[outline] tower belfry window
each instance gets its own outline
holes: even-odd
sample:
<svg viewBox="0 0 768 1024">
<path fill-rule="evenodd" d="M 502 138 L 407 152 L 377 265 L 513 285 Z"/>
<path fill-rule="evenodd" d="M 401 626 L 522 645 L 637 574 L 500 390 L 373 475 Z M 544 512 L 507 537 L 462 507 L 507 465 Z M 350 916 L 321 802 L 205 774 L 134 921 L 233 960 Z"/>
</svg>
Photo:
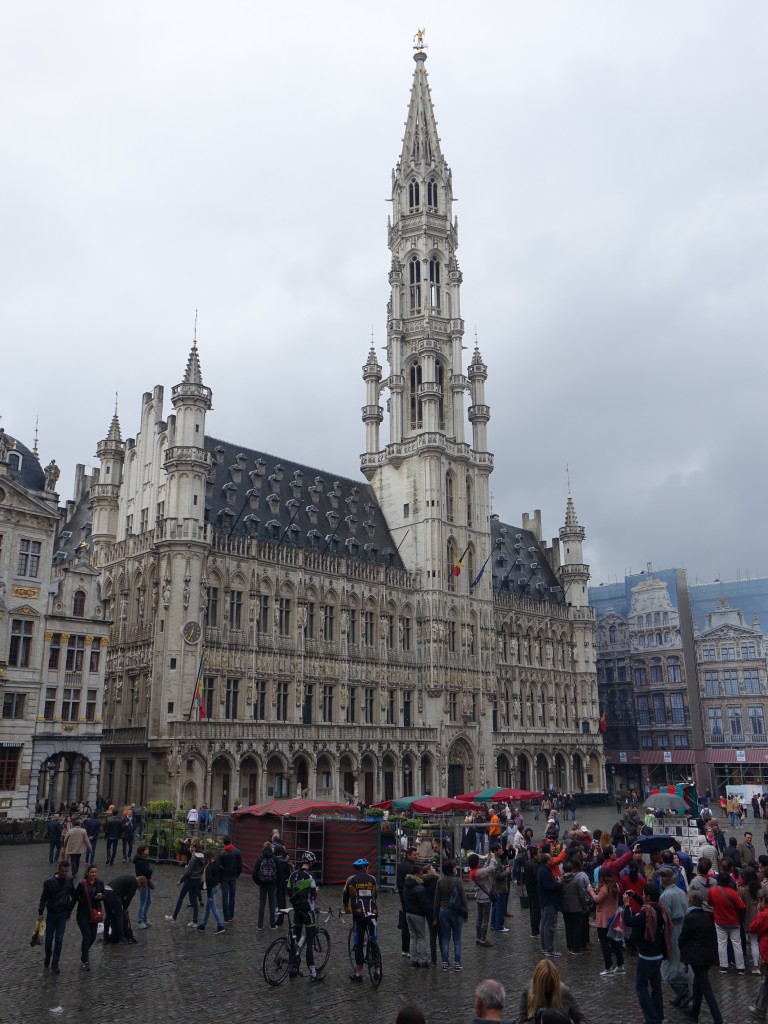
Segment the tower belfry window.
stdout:
<svg viewBox="0 0 768 1024">
<path fill-rule="evenodd" d="M 418 210 L 420 206 L 420 187 L 419 182 L 414 180 L 410 182 L 408 188 L 409 210 L 414 211 Z"/>
<path fill-rule="evenodd" d="M 454 492 L 454 479 L 453 474 L 449 471 L 446 475 L 445 483 L 446 517 L 449 522 L 453 522 L 455 513 Z"/>
<path fill-rule="evenodd" d="M 439 313 L 440 309 L 440 263 L 437 257 L 432 256 L 429 262 L 430 309 L 434 313 Z"/>
<path fill-rule="evenodd" d="M 438 188 L 437 183 L 434 178 L 430 178 L 427 184 L 427 205 L 430 212 L 437 212 L 438 204 Z"/>
<path fill-rule="evenodd" d="M 444 367 L 442 361 L 438 359 L 435 362 L 435 382 L 439 390 L 438 409 L 438 425 L 440 430 L 445 430 L 444 401 Z"/>
<path fill-rule="evenodd" d="M 418 257 L 413 257 L 409 263 L 410 312 L 417 313 L 421 311 L 421 265 Z"/>
<path fill-rule="evenodd" d="M 472 527 L 473 523 L 473 494 L 472 481 L 470 477 L 466 477 L 466 500 L 467 522 L 467 527 Z"/>
<path fill-rule="evenodd" d="M 410 368 L 409 381 L 409 393 L 410 417 L 411 427 L 415 428 L 421 425 L 423 415 L 422 410 L 422 402 L 419 396 L 419 387 L 422 382 L 422 368 L 419 362 L 414 362 Z"/>
</svg>

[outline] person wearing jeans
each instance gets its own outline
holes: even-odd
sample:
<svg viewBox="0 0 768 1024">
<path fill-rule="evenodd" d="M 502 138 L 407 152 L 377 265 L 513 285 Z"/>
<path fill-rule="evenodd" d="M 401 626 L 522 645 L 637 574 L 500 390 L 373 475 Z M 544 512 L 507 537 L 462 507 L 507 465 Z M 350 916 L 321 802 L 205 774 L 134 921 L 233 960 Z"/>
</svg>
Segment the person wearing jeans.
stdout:
<svg viewBox="0 0 768 1024">
<path fill-rule="evenodd" d="M 442 964 L 443 971 L 448 971 L 450 967 L 449 958 L 450 942 L 453 938 L 454 952 L 454 970 L 462 971 L 462 949 L 461 936 L 463 924 L 468 916 L 468 908 L 466 896 L 461 879 L 455 875 L 455 866 L 453 861 L 445 860 L 442 866 L 443 873 L 436 886 L 433 908 L 433 922 L 439 921 Z M 452 908 L 458 903 L 462 906 L 461 910 Z"/>
<path fill-rule="evenodd" d="M 138 846 L 133 862 L 139 888 L 139 904 L 137 926 L 143 930 L 150 926 L 148 915 L 152 900 L 152 892 L 153 884 L 152 879 L 153 869 L 149 861 L 149 848 L 146 843 L 142 843 Z"/>
<path fill-rule="evenodd" d="M 212 913 L 217 925 L 216 934 L 222 934 L 225 930 L 223 923 L 216 906 L 216 895 L 220 887 L 221 868 L 213 852 L 205 852 L 205 870 L 204 874 L 207 893 L 207 902 L 202 922 L 198 926 L 199 931 L 205 930 L 209 916 Z"/>
<path fill-rule="evenodd" d="M 505 927 L 505 919 L 506 909 L 509 897 L 509 881 L 512 869 L 511 865 L 504 863 L 501 859 L 501 848 L 495 843 L 491 848 L 494 870 L 491 876 L 494 887 L 498 895 L 498 899 L 492 904 L 490 918 L 490 929 L 499 932 L 507 932 L 510 930 Z"/>
<path fill-rule="evenodd" d="M 553 874 L 550 865 L 552 858 L 549 853 L 542 853 L 537 878 L 538 891 L 541 910 L 540 937 L 542 953 L 546 956 L 561 956 L 554 948 L 554 936 L 557 916 L 560 905 L 560 882 Z"/>
<path fill-rule="evenodd" d="M 590 886 L 588 892 L 595 904 L 595 920 L 598 938 L 603 956 L 604 966 L 601 976 L 605 977 L 618 973 L 624 974 L 624 962 L 621 942 L 609 939 L 608 934 L 609 927 L 619 908 L 619 889 L 608 867 L 599 868 L 597 888 Z M 616 958 L 616 967 L 614 968 L 612 960 L 614 954 Z"/>
<path fill-rule="evenodd" d="M 626 929 L 638 929 L 638 952 L 635 988 L 645 1024 L 660 1024 L 664 1017 L 661 971 L 662 958 L 667 955 L 667 940 L 671 934 L 671 921 L 665 907 L 659 905 L 659 891 L 653 883 L 647 883 L 643 889 L 643 905 L 635 915 L 630 905 L 631 897 L 629 892 L 624 893 L 622 899 L 624 906 L 624 921 Z"/>
<path fill-rule="evenodd" d="M 477 854 L 471 853 L 468 859 L 469 872 L 470 878 L 476 887 L 476 908 L 477 912 L 476 927 L 476 945 L 488 948 L 492 946 L 487 937 L 490 915 L 493 905 L 491 898 L 494 890 L 492 879 L 494 868 L 492 862 L 480 868 L 480 860 Z"/>
<path fill-rule="evenodd" d="M 203 855 L 200 851 L 200 842 L 194 838 L 190 843 L 190 857 L 182 877 L 178 883 L 180 890 L 176 905 L 172 914 L 166 916 L 166 920 L 175 923 L 186 896 L 189 895 L 192 907 L 192 921 L 188 923 L 188 927 L 196 926 L 198 922 L 199 899 L 204 871 L 204 864 Z"/>
<path fill-rule="evenodd" d="M 242 872 L 243 868 L 242 858 L 240 852 L 233 844 L 230 836 L 223 836 L 223 849 L 219 857 L 219 864 L 221 871 L 221 884 L 223 919 L 225 923 L 230 923 L 234 920 L 235 902 L 237 880 Z"/>
<path fill-rule="evenodd" d="M 51 966 L 54 973 L 59 973 L 59 962 L 65 929 L 74 899 L 74 881 L 68 877 L 70 864 L 65 860 L 58 864 L 56 873 L 44 883 L 38 909 L 38 921 L 42 922 L 44 913 L 46 913 L 45 948 L 44 968 Z"/>
</svg>

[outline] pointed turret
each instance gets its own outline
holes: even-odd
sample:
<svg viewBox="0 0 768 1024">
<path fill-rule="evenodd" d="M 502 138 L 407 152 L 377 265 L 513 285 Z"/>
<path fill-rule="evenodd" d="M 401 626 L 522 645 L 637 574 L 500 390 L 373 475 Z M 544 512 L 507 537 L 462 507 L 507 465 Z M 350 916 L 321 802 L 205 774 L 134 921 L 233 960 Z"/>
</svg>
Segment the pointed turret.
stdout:
<svg viewBox="0 0 768 1024">
<path fill-rule="evenodd" d="M 372 454 L 378 451 L 380 440 L 380 425 L 383 419 L 383 410 L 379 403 L 379 398 L 382 375 L 382 368 L 377 359 L 372 339 L 367 361 L 362 368 L 363 379 L 366 383 L 366 403 L 362 411 L 362 418 L 366 428 L 366 453 Z"/>
<path fill-rule="evenodd" d="M 195 333 L 183 380 L 172 388 L 172 402 L 175 412 L 174 422 L 169 422 L 169 446 L 165 452 L 164 467 L 169 477 L 175 479 L 175 485 L 168 488 L 169 499 L 165 509 L 167 524 L 181 536 L 197 537 L 203 531 L 205 483 L 211 464 L 211 454 L 205 448 L 205 416 L 212 408 L 212 391 L 203 384 L 195 329 Z"/>
<path fill-rule="evenodd" d="M 562 562 L 559 572 L 567 603 L 574 607 L 585 608 L 588 604 L 587 589 L 590 575 L 589 566 L 583 563 L 582 547 L 585 536 L 585 529 L 579 524 L 572 496 L 569 491 L 566 505 L 565 524 L 558 530 L 562 547 Z"/>
<path fill-rule="evenodd" d="M 105 439 L 97 443 L 97 457 L 100 463 L 98 482 L 91 486 L 90 495 L 93 513 L 93 527 L 92 534 L 95 551 L 116 541 L 118 529 L 120 487 L 122 483 L 125 454 L 125 444 L 122 440 L 116 400 L 114 413 Z"/>
<path fill-rule="evenodd" d="M 468 417 L 472 425 L 473 435 L 473 450 L 484 453 L 487 449 L 487 425 L 490 418 L 490 408 L 485 402 L 485 383 L 487 379 L 487 368 L 482 359 L 476 339 L 473 357 L 468 369 L 468 376 L 470 384 L 471 405 L 468 411 Z"/>
<path fill-rule="evenodd" d="M 184 383 L 202 385 L 203 381 L 197 345 L 195 337 L 188 359 L 183 381 Z"/>
</svg>

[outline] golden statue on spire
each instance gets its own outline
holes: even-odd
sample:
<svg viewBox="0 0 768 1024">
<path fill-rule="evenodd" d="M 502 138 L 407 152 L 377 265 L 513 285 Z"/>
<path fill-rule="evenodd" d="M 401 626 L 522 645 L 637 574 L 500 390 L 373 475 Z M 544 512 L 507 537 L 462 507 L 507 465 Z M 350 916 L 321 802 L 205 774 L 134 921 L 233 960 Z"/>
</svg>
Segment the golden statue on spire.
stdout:
<svg viewBox="0 0 768 1024">
<path fill-rule="evenodd" d="M 417 30 L 413 38 L 414 40 L 414 49 L 419 52 L 423 52 L 427 48 L 424 42 L 425 28 L 417 29 Z"/>
</svg>

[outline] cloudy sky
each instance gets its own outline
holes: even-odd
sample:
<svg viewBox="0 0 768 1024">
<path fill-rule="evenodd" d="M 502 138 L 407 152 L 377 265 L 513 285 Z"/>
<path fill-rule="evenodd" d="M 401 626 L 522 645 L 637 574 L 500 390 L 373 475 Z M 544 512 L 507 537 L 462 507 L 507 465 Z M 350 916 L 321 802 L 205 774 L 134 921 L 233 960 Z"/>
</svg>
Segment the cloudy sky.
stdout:
<svg viewBox="0 0 768 1024">
<path fill-rule="evenodd" d="M 4 4 L 0 10 L 0 407 L 4 427 L 30 444 L 39 415 L 41 459 L 60 462 L 62 500 L 70 496 L 75 463 L 92 464 L 118 394 L 123 436 L 136 432 L 142 391 L 179 382 L 191 340 L 196 307 L 203 372 L 215 398 L 209 433 L 348 476 L 356 476 L 364 443 L 362 366 L 371 339 L 384 345 L 389 259 L 385 234 L 391 169 L 398 157 L 412 73 L 412 33 L 426 25 L 431 85 L 446 158 L 453 169 L 463 277 L 462 308 L 470 347 L 475 329 L 489 370 L 493 508 L 509 523 L 541 507 L 547 536 L 554 536 L 564 517 L 567 463 L 595 584 L 653 565 L 687 567 L 693 580 L 768 574 L 765 538 L 768 215 L 768 10 L 762 0 L 731 4 L 659 0 L 413 4 L 298 0 L 290 4 L 166 2 Z"/>
</svg>

